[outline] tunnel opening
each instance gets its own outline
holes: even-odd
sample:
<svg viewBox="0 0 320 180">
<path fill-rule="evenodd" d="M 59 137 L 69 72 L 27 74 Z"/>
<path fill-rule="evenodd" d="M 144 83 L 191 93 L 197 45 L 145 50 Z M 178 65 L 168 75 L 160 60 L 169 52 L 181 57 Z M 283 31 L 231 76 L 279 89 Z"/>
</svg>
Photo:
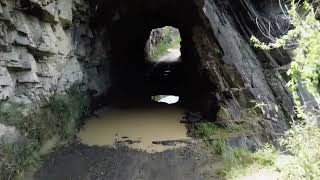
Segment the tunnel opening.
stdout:
<svg viewBox="0 0 320 180">
<path fill-rule="evenodd" d="M 156 96 L 152 96 L 152 100 L 156 102 L 164 103 L 169 104 L 174 104 L 178 103 L 180 98 L 179 96 L 167 95 L 158 95 Z"/>
<path fill-rule="evenodd" d="M 170 63 L 174 64 L 173 63 L 181 61 L 181 50 L 180 52 L 181 44 L 181 38 L 179 29 L 169 26 L 165 26 L 165 27 L 153 29 L 150 33 L 149 39 L 146 43 L 145 52 L 146 50 L 146 60 L 149 62 L 154 64 L 165 63 L 169 64 Z"/>
<path fill-rule="evenodd" d="M 197 121 L 207 120 L 214 121 L 219 108 L 215 93 L 217 89 L 215 79 L 206 68 L 211 52 L 214 40 L 210 28 L 201 8 L 203 6 L 197 4 L 192 0 L 185 1 L 181 0 L 143 0 L 137 1 L 116 0 L 112 1 L 100 1 L 99 5 L 95 7 L 95 15 L 91 21 L 96 33 L 105 32 L 104 40 L 107 45 L 105 49 L 111 56 L 109 60 L 109 68 L 110 86 L 105 97 L 100 99 L 106 107 L 97 111 L 94 117 L 90 118 L 80 132 L 80 138 L 83 143 L 91 145 L 111 145 L 119 142 L 148 151 L 157 151 L 164 147 L 155 145 L 154 142 L 169 140 L 188 139 L 186 127 L 182 122 L 185 117 L 191 117 Z M 175 41 L 180 52 L 171 60 L 160 61 L 156 58 L 151 59 L 150 46 L 150 38 L 153 38 L 154 33 L 160 29 L 167 29 L 174 26 L 173 32 L 180 36 Z"/>
<path fill-rule="evenodd" d="M 100 1 L 96 7 L 95 15 L 92 19 L 92 26 L 98 31 L 107 31 L 108 36 L 105 36 L 105 41 L 109 42 L 111 58 L 110 69 L 111 86 L 107 93 L 104 103 L 108 105 L 129 106 L 152 103 L 152 97 L 159 95 L 168 95 L 180 97 L 178 105 L 190 111 L 201 113 L 207 120 L 215 121 L 215 116 L 219 108 L 215 95 L 216 85 L 211 74 L 206 69 L 206 64 L 212 49 L 210 42 L 215 42 L 211 28 L 202 10 L 201 2 L 176 0 L 172 1 L 167 0 L 159 1 L 152 0 L 132 1 L 120 0 L 122 1 Z M 173 64 L 166 63 L 156 66 L 148 60 L 148 55 L 146 58 L 146 43 L 150 38 L 150 34 L 155 29 L 169 26 L 178 29 L 181 38 L 180 47 L 181 56 L 178 61 Z M 170 76 L 163 78 L 163 75 L 166 76 L 166 71 L 170 71 Z"/>
<path fill-rule="evenodd" d="M 165 26 L 165 27 L 153 29 L 151 30 L 150 35 L 146 43 L 145 50 L 146 63 L 148 64 L 147 70 L 145 73 L 146 81 L 150 86 L 152 93 L 151 99 L 155 102 L 160 102 L 170 104 L 176 104 L 180 98 L 175 94 L 171 94 L 169 93 L 177 91 L 179 84 L 178 82 L 181 81 L 178 77 L 181 70 L 181 54 L 180 50 L 181 46 L 181 38 L 179 29 L 175 28 L 171 26 Z M 163 93 L 158 95 L 157 93 Z"/>
</svg>

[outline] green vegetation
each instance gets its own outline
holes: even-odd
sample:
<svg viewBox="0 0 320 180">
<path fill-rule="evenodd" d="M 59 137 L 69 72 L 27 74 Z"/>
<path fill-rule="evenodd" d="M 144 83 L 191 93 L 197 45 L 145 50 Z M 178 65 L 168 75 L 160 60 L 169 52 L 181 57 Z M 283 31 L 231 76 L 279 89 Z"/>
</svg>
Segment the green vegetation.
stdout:
<svg viewBox="0 0 320 180">
<path fill-rule="evenodd" d="M 199 124 L 194 128 L 193 133 L 194 136 L 205 140 L 214 139 L 228 139 L 233 137 L 246 136 L 254 136 L 263 134 L 263 130 L 259 124 L 264 120 L 261 116 L 261 110 L 263 110 L 264 106 L 261 102 L 260 104 L 256 103 L 258 104 L 252 108 L 248 109 L 242 110 L 241 115 L 241 119 L 236 122 L 233 120 L 229 112 L 226 107 L 221 107 L 217 114 L 218 119 L 222 119 L 226 127 L 225 128 L 217 126 L 216 124 L 208 122 L 209 123 L 203 123 Z"/>
<path fill-rule="evenodd" d="M 242 114 L 242 118 L 237 123 L 233 122 L 227 122 L 228 127 L 220 127 L 210 122 L 198 124 L 193 130 L 194 136 L 202 139 L 207 146 L 214 154 L 222 157 L 223 165 L 218 172 L 220 176 L 229 179 L 235 179 L 242 176 L 252 173 L 260 169 L 268 167 L 272 168 L 275 163 L 277 157 L 277 153 L 275 149 L 270 145 L 266 145 L 259 150 L 255 152 L 253 152 L 247 149 L 241 148 L 232 147 L 228 142 L 231 138 L 246 137 L 251 137 L 261 135 L 262 131 L 259 123 L 263 120 L 257 112 L 257 108 L 262 108 L 257 105 L 253 109 L 245 110 Z M 221 114 L 228 114 L 226 109 L 221 108 Z M 220 115 L 222 119 L 223 118 L 228 119 L 230 116 Z"/>
<path fill-rule="evenodd" d="M 316 18 L 315 12 L 313 6 L 306 1 L 302 5 L 294 0 L 291 0 L 291 6 L 288 12 L 288 16 L 294 28 L 288 31 L 288 33 L 275 41 L 268 44 L 259 41 L 257 38 L 253 37 L 251 41 L 255 42 L 255 46 L 262 49 L 267 50 L 274 48 L 283 47 L 294 44 L 296 47 L 293 51 L 294 56 L 288 74 L 291 78 L 291 80 L 288 84 L 294 97 L 296 108 L 296 115 L 300 118 L 300 122 L 293 122 L 292 129 L 287 132 L 285 136 L 280 141 L 293 156 L 293 160 L 289 163 L 287 167 L 282 169 L 282 171 L 288 179 L 316 179 L 320 177 L 320 145 L 319 141 L 320 135 L 320 130 L 317 126 L 317 116 L 319 116 L 319 110 L 311 108 L 311 109 L 305 106 L 300 94 L 301 89 L 299 87 L 301 83 L 306 89 L 315 100 L 319 107 L 320 99 L 319 89 L 320 69 L 320 23 Z"/>
<path fill-rule="evenodd" d="M 168 49 L 179 49 L 180 47 L 181 39 L 179 31 L 177 29 L 167 26 L 161 29 L 161 33 L 162 38 L 160 42 L 159 43 L 154 45 L 154 48 L 151 58 L 156 60 L 165 55 L 168 53 Z"/>
<path fill-rule="evenodd" d="M 251 134 L 250 130 L 245 127 L 241 127 L 241 125 L 233 125 L 229 128 L 223 128 L 219 127 L 212 123 L 204 123 L 198 125 L 194 130 L 194 135 L 199 138 L 203 139 L 208 148 L 215 154 L 221 156 L 223 161 L 223 167 L 219 171 L 219 175 L 225 178 L 230 179 L 235 179 L 238 177 L 246 175 L 254 172 L 257 170 L 268 167 L 272 168 L 275 163 L 277 156 L 277 151 L 270 145 L 266 145 L 259 150 L 255 152 L 253 152 L 247 149 L 231 147 L 228 143 L 228 140 L 233 137 L 242 137 Z"/>
<path fill-rule="evenodd" d="M 255 47 L 260 48 L 264 50 L 269 50 L 275 48 L 286 47 L 295 45 L 297 47 L 292 51 L 294 55 L 289 71 L 287 72 L 291 79 L 288 84 L 294 97 L 296 105 L 297 116 L 302 119 L 311 119 L 307 117 L 312 116 L 303 105 L 299 91 L 299 83 L 303 84 L 309 92 L 314 97 L 318 104 L 320 103 L 320 95 L 318 91 L 320 75 L 320 21 L 317 20 L 315 15 L 314 8 L 310 4 L 305 1 L 302 8 L 295 0 L 291 0 L 291 7 L 288 13 L 290 23 L 295 27 L 288 31 L 286 35 L 283 36 L 268 44 L 259 41 L 255 36 L 250 39 L 255 43 Z M 306 12 L 301 14 L 301 11 Z"/>
<path fill-rule="evenodd" d="M 215 153 L 221 154 L 229 148 L 226 143 L 227 139 L 238 135 L 241 131 L 229 128 L 221 128 L 212 123 L 207 122 L 209 123 L 204 123 L 198 124 L 195 128 L 193 132 L 196 137 L 203 139 L 207 146 Z"/>
<path fill-rule="evenodd" d="M 294 57 L 288 74 L 292 79 L 288 84 L 295 100 L 297 116 L 300 118 L 300 122 L 293 122 L 292 127 L 279 141 L 293 156 L 286 166 L 278 169 L 285 179 L 318 179 L 320 176 L 320 130 L 317 126 L 315 120 L 319 112 L 315 109 L 308 109 L 303 103 L 300 93 L 300 83 L 304 86 L 314 98 L 318 105 L 320 101 L 320 96 L 318 91 L 320 75 L 320 22 L 316 20 L 314 10 L 311 4 L 304 2 L 303 7 L 294 0 L 291 0 L 290 9 L 287 15 L 293 27 L 287 34 L 268 44 L 259 41 L 257 38 L 253 37 L 251 39 L 255 44 L 255 46 L 264 50 L 269 50 L 275 48 L 291 46 L 296 46 L 293 50 Z M 260 165 L 269 167 L 273 165 L 278 153 L 275 153 L 274 149 L 269 146 L 259 151 L 252 153 L 246 150 L 228 150 L 231 148 L 219 145 L 219 147 L 224 147 L 223 153 L 227 154 L 225 170 L 221 173 L 229 179 L 234 178 L 234 174 L 238 175 L 244 172 L 253 165 L 256 169 Z"/>
<path fill-rule="evenodd" d="M 229 126 L 228 128 L 222 128 L 212 123 L 208 122 L 207 123 L 203 123 L 199 124 L 195 127 L 194 132 L 193 132 L 196 137 L 206 140 L 227 139 L 233 137 L 237 137 L 243 135 L 253 135 L 254 131 L 253 133 L 252 130 L 248 128 L 243 125 L 234 124 Z"/>
<path fill-rule="evenodd" d="M 302 180 L 319 179 L 320 175 L 320 129 L 317 125 L 316 119 L 319 117 L 319 110 L 305 106 L 300 91 L 303 86 L 315 100 L 316 104 L 320 104 L 319 84 L 320 76 L 320 23 L 315 17 L 315 13 L 312 5 L 306 2 L 298 4 L 295 0 L 291 0 L 290 9 L 287 15 L 293 27 L 287 34 L 268 44 L 259 41 L 255 36 L 250 39 L 255 43 L 255 47 L 265 50 L 282 47 L 295 47 L 292 51 L 294 56 L 288 74 L 292 78 L 288 84 L 293 95 L 296 106 L 296 113 L 299 121 L 292 122 L 292 128 L 279 139 L 279 143 L 285 148 L 288 153 L 292 155 L 287 161 L 284 166 L 277 167 L 276 163 L 281 153 L 275 149 L 272 145 L 267 145 L 254 152 L 245 149 L 229 147 L 228 140 L 231 137 L 237 137 L 249 132 L 245 131 L 258 127 L 259 121 L 251 121 L 252 118 L 244 118 L 241 122 L 252 122 L 244 124 L 249 124 L 248 128 L 239 127 L 239 125 L 233 126 L 229 129 L 221 128 L 209 123 L 198 125 L 195 130 L 195 135 L 203 139 L 209 148 L 215 153 L 221 155 L 225 166 L 220 171 L 220 175 L 228 179 L 235 179 L 238 177 L 248 175 L 256 172 L 260 169 L 270 169 L 272 173 L 276 173 L 280 174 L 282 179 L 292 180 L 293 179 Z M 227 113 L 222 112 L 222 116 Z"/>
<path fill-rule="evenodd" d="M 4 103 L 0 104 L 0 122 L 6 125 L 16 127 L 21 133 L 23 137 L 23 142 L 11 144 L 2 144 L 1 147 L 5 156 L 0 170 L 1 172 L 0 179 L 5 177 L 5 179 L 14 179 L 25 171 L 24 170 L 30 167 L 36 167 L 41 164 L 41 160 L 46 152 L 41 152 L 47 142 L 53 140 L 56 136 L 58 142 L 52 141 L 58 145 L 74 137 L 75 133 L 81 122 L 81 119 L 87 111 L 88 99 L 77 88 L 72 87 L 67 94 L 58 94 L 51 97 L 49 102 L 46 106 L 35 112 L 24 105 L 12 103 Z"/>
<path fill-rule="evenodd" d="M 292 159 L 287 165 L 287 166 L 281 169 L 283 174 L 289 179 L 297 179 L 301 180 L 306 179 L 318 179 L 320 176 L 320 128 L 316 127 L 309 124 L 301 124 L 293 126 L 286 134 L 285 137 L 280 140 L 280 143 L 286 147 L 289 152 L 293 155 Z"/>
<path fill-rule="evenodd" d="M 224 177 L 228 179 L 236 179 L 239 177 L 254 173 L 261 169 L 267 169 L 265 168 L 273 169 L 278 155 L 276 150 L 270 145 L 265 145 L 265 146 L 255 152 L 252 152 L 246 149 L 240 148 L 230 148 L 230 147 L 225 151 L 222 154 L 222 155 L 224 162 L 224 167 L 220 170 L 219 174 Z"/>
</svg>

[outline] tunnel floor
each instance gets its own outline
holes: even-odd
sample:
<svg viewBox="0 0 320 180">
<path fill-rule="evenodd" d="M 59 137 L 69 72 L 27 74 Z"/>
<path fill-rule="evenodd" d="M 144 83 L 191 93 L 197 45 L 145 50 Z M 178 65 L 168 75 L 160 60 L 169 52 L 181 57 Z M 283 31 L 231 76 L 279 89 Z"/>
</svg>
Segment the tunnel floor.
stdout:
<svg viewBox="0 0 320 180">
<path fill-rule="evenodd" d="M 170 105 L 163 103 L 158 103 L 154 102 L 144 106 L 133 106 L 125 108 L 104 108 L 95 112 L 93 116 L 87 119 L 84 127 L 80 130 L 79 137 L 81 143 L 91 146 L 95 145 L 100 146 L 113 146 L 120 143 L 124 144 L 131 148 L 151 153 L 164 151 L 170 149 L 176 148 L 185 145 L 184 141 L 188 141 L 192 139 L 187 136 L 187 129 L 184 123 L 180 123 L 184 114 L 184 110 L 176 105 Z"/>
<path fill-rule="evenodd" d="M 110 104 L 94 112 L 91 117 L 85 120 L 85 123 L 81 129 L 76 140 L 51 154 L 40 170 L 36 172 L 32 179 L 41 180 L 153 180 L 197 180 L 220 179 L 217 172 L 220 167 L 220 159 L 212 154 L 201 141 L 196 140 L 188 136 L 188 130 L 185 124 L 181 123 L 186 110 L 185 101 L 170 105 L 151 101 L 152 97 L 161 92 L 174 94 L 175 90 L 175 86 L 178 80 L 174 78 L 169 79 L 181 60 L 180 58 L 181 54 L 179 49 L 171 49 L 167 54 L 160 58 L 159 63 L 151 64 L 151 72 L 145 76 L 153 83 L 155 92 L 144 94 L 140 97 L 125 88 L 118 88 L 109 100 Z"/>
<path fill-rule="evenodd" d="M 114 148 L 106 147 L 92 147 L 76 143 L 63 148 L 51 155 L 50 160 L 46 162 L 42 168 L 34 175 L 34 180 L 121 180 L 210 180 L 219 179 L 217 175 L 217 170 L 221 165 L 217 162 L 221 162 L 219 158 L 214 156 L 201 144 L 193 144 L 186 147 L 173 150 L 169 150 L 158 153 L 148 153 L 127 148 L 126 146 L 118 146 Z"/>
<path fill-rule="evenodd" d="M 198 180 L 219 179 L 217 175 L 217 170 L 219 166 L 219 157 L 212 155 L 202 142 L 193 139 L 187 136 L 187 128 L 180 122 L 184 113 L 183 109 L 177 105 L 169 105 L 161 103 L 154 103 L 139 107 L 113 108 L 103 108 L 99 110 L 91 117 L 86 122 L 79 134 L 79 138 L 75 142 L 71 143 L 51 154 L 40 170 L 35 173 L 33 179 L 38 180 L 147 180 Z M 152 141 L 171 142 L 173 140 L 179 144 L 153 144 Z M 183 143 L 186 139 L 189 143 Z"/>
<path fill-rule="evenodd" d="M 187 128 L 180 122 L 184 113 L 184 109 L 177 104 L 170 105 L 162 103 L 154 102 L 142 106 L 112 107 L 105 107 L 95 112 L 93 116 L 87 119 L 85 124 L 79 133 L 79 138 L 72 143 L 65 146 L 59 149 L 50 155 L 41 168 L 35 174 L 32 179 L 39 180 L 149 180 L 198 180 L 219 179 L 218 172 L 220 157 L 215 156 L 206 148 L 204 143 L 187 136 Z M 154 141 L 171 142 L 168 144 L 153 144 Z"/>
</svg>

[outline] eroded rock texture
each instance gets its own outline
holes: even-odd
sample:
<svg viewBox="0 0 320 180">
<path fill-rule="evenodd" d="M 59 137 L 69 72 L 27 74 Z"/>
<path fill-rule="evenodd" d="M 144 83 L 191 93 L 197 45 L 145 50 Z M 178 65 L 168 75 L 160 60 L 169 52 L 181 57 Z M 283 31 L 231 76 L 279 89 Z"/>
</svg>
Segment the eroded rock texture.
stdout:
<svg viewBox="0 0 320 180">
<path fill-rule="evenodd" d="M 25 102 L 32 102 L 40 105 L 46 101 L 52 94 L 63 92 L 74 84 L 85 84 L 87 88 L 91 87 L 95 90 L 96 94 L 102 94 L 108 87 L 107 80 L 104 79 L 105 75 L 101 75 L 105 66 L 101 61 L 107 58 L 107 54 L 103 49 L 101 34 L 94 34 L 88 25 L 88 20 L 90 12 L 89 6 L 84 1 L 78 0 L 4 0 L 1 1 L 0 24 L 1 29 L 0 62 L 0 101 L 13 100 Z M 88 76 L 92 77 L 89 82 Z M 102 81 L 107 83 L 96 83 Z"/>
<path fill-rule="evenodd" d="M 266 120 L 265 128 L 271 128 L 272 132 L 280 132 L 286 128 L 286 119 L 292 117 L 293 113 L 293 105 L 292 100 L 285 86 L 286 82 L 284 78 L 281 74 L 290 61 L 286 55 L 283 55 L 279 52 L 256 52 L 252 47 L 249 40 L 252 34 L 264 39 L 265 37 L 261 35 L 261 30 L 257 26 L 257 20 L 266 19 L 272 20 L 278 16 L 282 16 L 282 12 L 276 4 L 271 1 L 267 3 L 241 0 L 236 2 L 213 0 L 207 0 L 204 7 L 204 11 L 210 22 L 215 36 L 216 37 L 223 52 L 222 60 L 224 64 L 217 68 L 221 72 L 217 72 L 222 79 L 220 85 L 222 92 L 218 96 L 223 102 L 223 106 L 226 106 L 235 119 L 241 117 L 241 109 L 251 108 L 257 104 L 262 103 L 262 110 Z M 272 35 L 275 36 L 279 34 L 277 28 Z M 267 27 L 265 22 L 261 22 L 261 26 Z M 281 53 L 286 54 L 286 52 Z"/>
</svg>

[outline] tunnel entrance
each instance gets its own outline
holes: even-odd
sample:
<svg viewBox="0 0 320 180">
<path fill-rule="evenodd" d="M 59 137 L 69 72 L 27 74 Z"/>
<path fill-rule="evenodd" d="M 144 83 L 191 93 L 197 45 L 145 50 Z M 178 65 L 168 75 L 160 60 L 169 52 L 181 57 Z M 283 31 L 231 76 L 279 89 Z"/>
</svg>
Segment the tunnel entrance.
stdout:
<svg viewBox="0 0 320 180">
<path fill-rule="evenodd" d="M 181 54 L 180 50 L 181 46 L 181 38 L 180 34 L 179 29 L 169 26 L 165 26 L 165 27 L 153 29 L 151 31 L 145 47 L 146 61 L 148 65 L 147 70 L 145 74 L 147 80 L 151 86 L 153 90 L 151 98 L 154 101 L 159 102 L 163 102 L 169 104 L 176 104 L 179 100 L 179 96 L 175 96 L 178 94 L 170 94 L 170 91 L 173 92 L 177 91 L 178 85 L 180 80 L 177 78 L 181 72 L 181 65 L 180 67 L 181 59 Z M 158 93 L 167 93 L 165 94 L 154 95 Z"/>
<path fill-rule="evenodd" d="M 161 95 L 168 95 L 179 96 L 179 104 L 185 108 L 192 110 L 190 111 L 200 112 L 210 120 L 214 120 L 218 107 L 215 96 L 216 85 L 211 74 L 206 69 L 208 58 L 211 58 L 210 54 L 212 49 L 211 40 L 214 42 L 212 34 L 204 32 L 213 32 L 207 26 L 206 22 L 200 15 L 198 7 L 192 0 L 185 2 L 179 0 L 173 1 L 147 1 L 145 0 L 137 2 L 127 1 L 124 0 L 120 2 L 102 2 L 98 7 L 92 26 L 103 31 L 107 30 L 109 35 L 106 38 L 111 56 L 110 71 L 111 87 L 106 94 L 107 99 L 102 101 L 107 104 L 118 104 L 126 106 L 132 104 L 141 104 L 150 102 L 152 96 Z M 154 59 L 152 60 L 148 45 L 148 40 L 150 43 L 150 35 L 160 27 L 168 28 L 168 26 L 176 28 L 176 33 L 180 35 L 176 44 L 180 44 L 180 52 L 177 53 L 173 52 L 175 57 L 179 56 L 179 59 L 171 63 L 154 63 Z"/>
<path fill-rule="evenodd" d="M 148 41 L 147 40 L 145 51 L 146 49 L 146 56 L 148 61 L 152 63 L 172 63 L 181 61 L 181 54 L 180 50 L 181 46 L 180 44 L 181 42 L 181 38 L 179 29 L 169 26 L 164 26 L 166 27 L 153 29 L 150 34 Z"/>
<path fill-rule="evenodd" d="M 174 104 L 178 103 L 180 98 L 179 96 L 167 95 L 158 95 L 156 96 L 152 96 L 152 100 L 156 102 L 164 103 L 169 104 Z"/>
<path fill-rule="evenodd" d="M 215 120 L 215 116 L 219 108 L 215 95 L 216 85 L 211 74 L 206 69 L 208 59 L 211 58 L 212 42 L 214 42 L 213 36 L 207 32 L 212 32 L 201 8 L 192 0 L 142 0 L 138 1 L 120 0 L 112 0 L 108 1 L 100 1 L 99 5 L 95 7 L 95 15 L 91 22 L 97 33 L 104 32 L 105 36 L 106 51 L 109 51 L 110 87 L 102 100 L 106 108 L 96 112 L 96 116 L 89 119 L 79 135 L 85 144 L 96 145 L 108 145 L 123 141 L 133 146 L 140 146 L 153 147 L 153 141 L 188 139 L 186 127 L 180 122 L 186 111 L 199 114 L 200 119 Z M 158 47 L 163 48 L 167 45 L 155 46 L 159 34 L 159 39 L 165 40 L 171 47 L 164 50 L 157 51 Z M 163 104 L 164 99 L 168 99 L 173 105 Z M 175 35 L 166 37 L 168 32 Z M 136 134 L 127 134 L 131 132 L 139 132 Z"/>
</svg>

